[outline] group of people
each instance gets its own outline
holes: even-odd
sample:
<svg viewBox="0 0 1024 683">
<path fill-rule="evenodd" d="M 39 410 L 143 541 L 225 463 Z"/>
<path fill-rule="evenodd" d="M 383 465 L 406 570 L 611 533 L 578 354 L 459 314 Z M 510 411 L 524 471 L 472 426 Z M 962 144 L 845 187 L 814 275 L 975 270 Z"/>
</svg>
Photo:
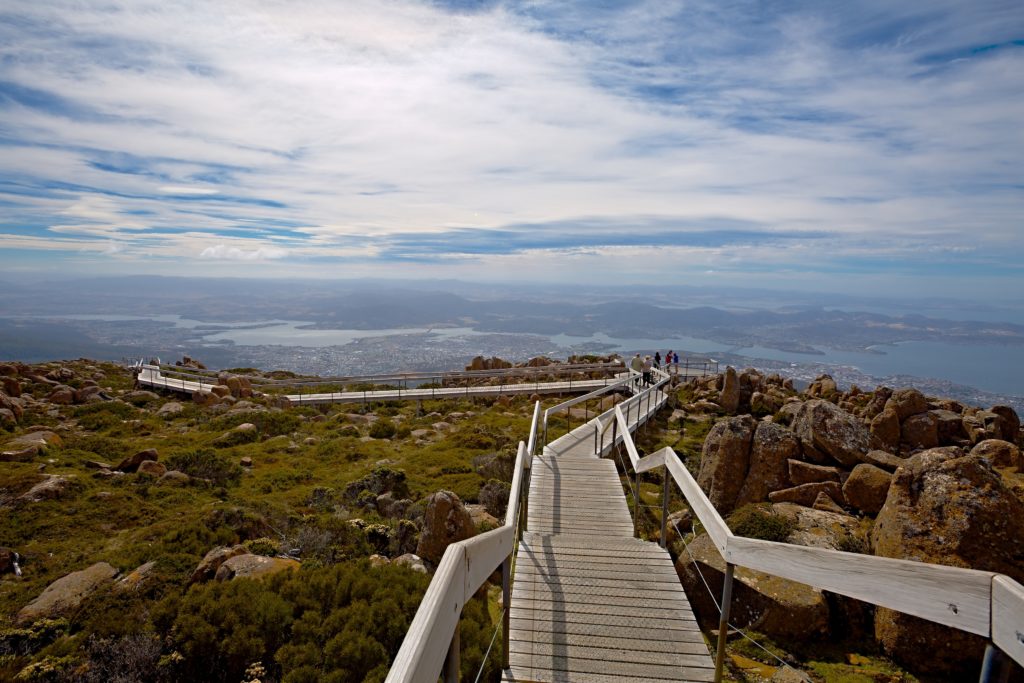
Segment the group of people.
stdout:
<svg viewBox="0 0 1024 683">
<path fill-rule="evenodd" d="M 644 386 L 649 386 L 652 382 L 653 369 L 661 369 L 663 359 L 666 372 L 672 373 L 673 372 L 678 373 L 679 355 L 669 349 L 663 358 L 660 353 L 656 351 L 653 357 L 649 355 L 642 358 L 640 353 L 636 353 L 630 363 L 630 369 L 641 374 L 641 381 Z"/>
</svg>

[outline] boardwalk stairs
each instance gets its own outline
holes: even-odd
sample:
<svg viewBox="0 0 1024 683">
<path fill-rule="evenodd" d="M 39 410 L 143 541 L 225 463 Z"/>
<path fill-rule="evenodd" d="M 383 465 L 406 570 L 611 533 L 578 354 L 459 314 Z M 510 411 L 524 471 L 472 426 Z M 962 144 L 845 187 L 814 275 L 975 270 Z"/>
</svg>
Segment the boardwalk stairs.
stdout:
<svg viewBox="0 0 1024 683">
<path fill-rule="evenodd" d="M 995 681 L 1009 660 L 1024 664 L 1024 585 L 997 573 L 735 537 L 671 447 L 641 457 L 632 439 L 665 403 L 669 377 L 656 371 L 656 385 L 641 388 L 633 375 L 611 388 L 601 388 L 543 411 L 537 401 L 528 440 L 519 444 L 506 519 L 501 527 L 448 546 L 388 674 L 387 682 L 453 683 L 460 679 L 459 614 L 497 568 L 502 572 L 502 681 L 556 683 L 614 683 L 625 681 L 721 681 L 735 567 L 745 567 L 888 608 L 984 637 L 989 641 L 982 669 L 982 682 Z M 635 537 L 641 476 L 657 468 L 662 472 L 661 539 L 665 541 L 670 486 L 675 486 L 726 562 L 716 653 L 713 662 L 665 548 Z M 547 443 L 549 418 L 613 389 L 632 389 L 632 397 Z M 616 466 L 612 454 L 619 455 L 622 474 Z"/>
<path fill-rule="evenodd" d="M 634 538 L 634 524 L 614 460 L 600 457 L 591 435 L 600 435 L 600 416 L 544 448 L 532 464 L 526 529 L 519 544 L 510 614 L 509 665 L 502 680 L 515 681 L 602 683 L 608 681 L 713 681 L 714 665 L 667 551 L 656 544 Z M 648 407 L 640 405 L 630 427 L 635 429 L 652 416 L 666 400 L 660 391 Z M 604 454 L 613 448 L 609 440 Z"/>
</svg>

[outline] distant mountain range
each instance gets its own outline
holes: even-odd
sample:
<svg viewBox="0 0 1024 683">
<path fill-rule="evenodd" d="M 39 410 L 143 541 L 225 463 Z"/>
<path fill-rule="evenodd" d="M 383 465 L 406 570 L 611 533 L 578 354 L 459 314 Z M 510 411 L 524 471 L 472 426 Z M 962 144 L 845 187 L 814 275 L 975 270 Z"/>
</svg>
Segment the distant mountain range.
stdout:
<svg viewBox="0 0 1024 683">
<path fill-rule="evenodd" d="M 1024 345 L 1024 326 L 1011 323 L 952 320 L 914 315 L 896 315 L 831 309 L 820 306 L 790 306 L 783 309 L 739 310 L 708 306 L 681 308 L 647 303 L 637 296 L 591 303 L 574 296 L 561 301 L 528 299 L 511 292 L 503 299 L 490 289 L 483 298 L 472 297 L 472 284 L 445 282 L 459 293 L 392 282 L 286 281 L 178 278 L 139 276 L 42 283 L 8 289 L 3 313 L 7 316 L 80 314 L 173 315 L 210 322 L 234 322 L 278 319 L 307 321 L 317 328 L 378 329 L 421 327 L 472 327 L 480 331 L 586 336 L 601 333 L 620 338 L 664 338 L 686 336 L 710 340 L 735 348 L 758 346 L 814 355 L 816 346 L 842 350 L 862 351 L 873 345 L 905 341 L 936 340 L 976 344 Z"/>
</svg>

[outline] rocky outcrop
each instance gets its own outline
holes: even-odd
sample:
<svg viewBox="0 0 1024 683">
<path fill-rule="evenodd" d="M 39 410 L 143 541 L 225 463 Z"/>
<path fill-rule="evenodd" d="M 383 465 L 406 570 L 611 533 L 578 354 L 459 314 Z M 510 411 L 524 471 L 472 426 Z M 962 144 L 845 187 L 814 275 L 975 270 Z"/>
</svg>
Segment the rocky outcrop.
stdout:
<svg viewBox="0 0 1024 683">
<path fill-rule="evenodd" d="M 136 471 L 138 474 L 150 476 L 158 478 L 163 476 L 168 471 L 166 466 L 159 462 L 151 460 L 147 460 L 140 463 Z"/>
<path fill-rule="evenodd" d="M 471 537 L 477 532 L 468 511 L 455 493 L 448 491 L 440 491 L 427 498 L 422 529 L 417 545 L 416 554 L 435 565 L 439 562 L 448 545 Z"/>
<path fill-rule="evenodd" d="M 726 514 L 732 510 L 743 486 L 750 464 L 750 451 L 757 423 L 751 416 L 739 416 L 718 422 L 710 431 L 703 446 L 700 471 L 697 480 L 699 485 L 721 514 Z"/>
<path fill-rule="evenodd" d="M 862 461 L 863 457 L 871 448 L 873 443 L 871 435 L 858 419 L 827 401 L 818 398 L 805 402 L 793 422 L 793 430 L 800 440 L 803 451 L 808 459 L 818 462 L 825 462 L 830 458 L 849 468 Z"/>
<path fill-rule="evenodd" d="M 875 555 L 949 565 L 1003 573 L 1024 582 L 1024 502 L 1009 490 L 986 459 L 978 455 L 958 457 L 956 449 L 931 449 L 915 456 L 894 475 L 884 507 L 878 514 L 872 534 Z M 876 613 L 875 630 L 877 638 L 887 653 L 918 671 L 957 675 L 975 672 L 984 648 L 984 639 L 890 610 L 879 608 Z"/>
<path fill-rule="evenodd" d="M 847 503 L 865 514 L 874 515 L 882 508 L 885 502 L 892 476 L 889 472 L 870 464 L 863 463 L 855 466 L 843 485 L 843 494 Z"/>
<path fill-rule="evenodd" d="M 239 425 L 218 437 L 212 442 L 214 446 L 222 448 L 234 446 L 253 442 L 259 440 L 259 433 L 257 427 L 251 423 L 244 423 Z"/>
<path fill-rule="evenodd" d="M 749 460 L 749 466 L 742 487 L 734 504 L 736 508 L 748 503 L 754 503 L 766 500 L 770 492 L 785 488 L 789 485 L 788 478 L 789 469 L 787 464 L 790 459 L 798 456 L 800 449 L 799 442 L 793 433 L 779 425 L 769 422 L 758 422 L 752 439 Z"/>
<path fill-rule="evenodd" d="M 17 502 L 22 503 L 36 503 L 48 500 L 56 500 L 64 497 L 71 492 L 80 489 L 81 485 L 73 475 L 48 475 L 44 480 L 36 484 L 25 493 L 18 497 Z"/>
<path fill-rule="evenodd" d="M 119 572 L 106 562 L 99 562 L 85 569 L 71 573 L 53 582 L 37 597 L 19 611 L 16 620 L 20 623 L 30 622 L 42 618 L 64 614 L 77 607 L 88 597 L 96 591 L 113 580 Z"/>
<path fill-rule="evenodd" d="M 3 453 L 17 453 L 25 451 L 31 451 L 33 455 L 44 453 L 52 448 L 58 448 L 63 446 L 63 442 L 59 435 L 51 431 L 43 429 L 29 432 L 19 436 L 7 442 L 3 447 Z"/>
<path fill-rule="evenodd" d="M 1007 441 L 1015 443 L 1020 440 L 1020 434 L 1021 422 L 1018 415 L 1012 407 L 1001 405 L 991 406 L 989 411 L 999 416 L 1003 420 L 999 426 L 999 435 L 996 437 Z"/>
<path fill-rule="evenodd" d="M 773 503 L 796 503 L 810 508 L 821 492 L 836 501 L 843 500 L 842 488 L 839 483 L 831 481 L 824 482 L 804 484 L 770 493 L 768 499 Z"/>
<path fill-rule="evenodd" d="M 795 486 L 811 483 L 817 483 L 829 481 L 836 482 L 841 482 L 840 470 L 836 467 L 819 465 L 798 460 L 790 459 L 787 463 L 790 482 Z"/>
<path fill-rule="evenodd" d="M 118 590 L 130 592 L 140 590 L 153 575 L 158 564 L 154 561 L 150 561 L 141 565 L 118 580 L 114 587 Z"/>
<path fill-rule="evenodd" d="M 413 553 L 405 553 L 395 558 L 392 562 L 393 564 L 407 567 L 413 571 L 424 574 L 429 573 L 421 558 Z"/>
<path fill-rule="evenodd" d="M 724 412 L 728 414 L 735 414 L 739 408 L 740 400 L 740 384 L 735 368 L 728 366 L 723 377 L 723 384 L 718 398 L 718 402 Z"/>
<path fill-rule="evenodd" d="M 237 556 L 247 554 L 249 551 L 242 545 L 237 545 L 232 547 L 218 547 L 211 550 L 207 553 L 193 571 L 190 577 L 190 583 L 204 582 L 213 579 L 221 565 L 228 560 Z"/>
<path fill-rule="evenodd" d="M 214 578 L 218 581 L 226 581 L 238 578 L 258 578 L 271 575 L 283 571 L 298 570 L 301 565 L 298 561 L 290 558 L 272 557 L 250 554 L 240 554 L 225 560 L 218 568 Z"/>
<path fill-rule="evenodd" d="M 866 548 L 868 544 L 868 527 L 841 509 L 833 510 L 816 509 L 790 503 L 778 503 L 772 505 L 772 512 L 793 522 L 793 529 L 786 540 L 790 544 L 836 550 L 845 550 L 849 545 L 849 539 L 853 538 Z"/>
<path fill-rule="evenodd" d="M 939 446 L 938 418 L 932 413 L 926 411 L 909 417 L 900 424 L 900 442 L 910 450 L 927 449 Z"/>
<path fill-rule="evenodd" d="M 136 472 L 143 462 L 152 461 L 154 462 L 158 460 L 159 456 L 156 449 L 145 449 L 123 459 L 114 469 L 123 472 L 129 473 Z"/>
<path fill-rule="evenodd" d="M 1013 467 L 1019 469 L 1024 469 L 1024 462 L 1020 449 L 1015 445 L 1007 441 L 998 439 L 990 439 L 979 442 L 971 451 L 970 455 L 984 458 L 992 465 L 998 467 Z"/>
<path fill-rule="evenodd" d="M 781 640 L 803 640 L 827 635 L 829 620 L 828 603 L 821 591 L 808 586 L 737 566 L 734 574 L 733 597 L 730 622 L 741 628 L 749 628 Z M 702 581 L 707 580 L 713 595 L 721 595 L 725 569 L 725 562 L 707 534 L 703 534 L 688 545 L 689 553 L 684 553 L 676 565 L 676 570 L 703 626 L 707 628 L 717 628 L 718 610 Z"/>
<path fill-rule="evenodd" d="M 905 421 L 908 417 L 926 412 L 929 408 L 927 399 L 921 392 L 916 389 L 910 388 L 903 388 L 893 392 L 886 405 L 886 409 L 892 409 L 897 415 L 901 422 Z"/>
</svg>

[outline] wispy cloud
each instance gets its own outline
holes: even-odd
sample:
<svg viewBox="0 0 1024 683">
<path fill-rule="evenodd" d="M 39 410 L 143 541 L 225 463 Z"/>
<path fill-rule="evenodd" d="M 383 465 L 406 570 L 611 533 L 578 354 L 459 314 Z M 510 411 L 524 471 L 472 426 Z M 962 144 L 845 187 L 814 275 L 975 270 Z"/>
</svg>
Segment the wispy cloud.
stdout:
<svg viewBox="0 0 1024 683">
<path fill-rule="evenodd" d="M 611 272 L 633 281 L 701 281 L 709 271 L 741 281 L 799 278 L 830 288 L 900 277 L 917 278 L 923 291 L 942 285 L 942 272 L 970 274 L 976 290 L 1021 281 L 1024 136 L 1024 16 L 1017 2 L 800 3 L 772 6 L 644 1 L 602 4 L 554 2 L 327 2 L 117 3 L 59 1 L 10 5 L 0 22 L 0 261 L 10 264 L 32 251 L 74 259 L 74 267 L 174 273 L 211 264 L 276 275 L 370 272 L 400 261 L 403 274 L 509 277 L 565 276 L 604 281 Z"/>
</svg>

